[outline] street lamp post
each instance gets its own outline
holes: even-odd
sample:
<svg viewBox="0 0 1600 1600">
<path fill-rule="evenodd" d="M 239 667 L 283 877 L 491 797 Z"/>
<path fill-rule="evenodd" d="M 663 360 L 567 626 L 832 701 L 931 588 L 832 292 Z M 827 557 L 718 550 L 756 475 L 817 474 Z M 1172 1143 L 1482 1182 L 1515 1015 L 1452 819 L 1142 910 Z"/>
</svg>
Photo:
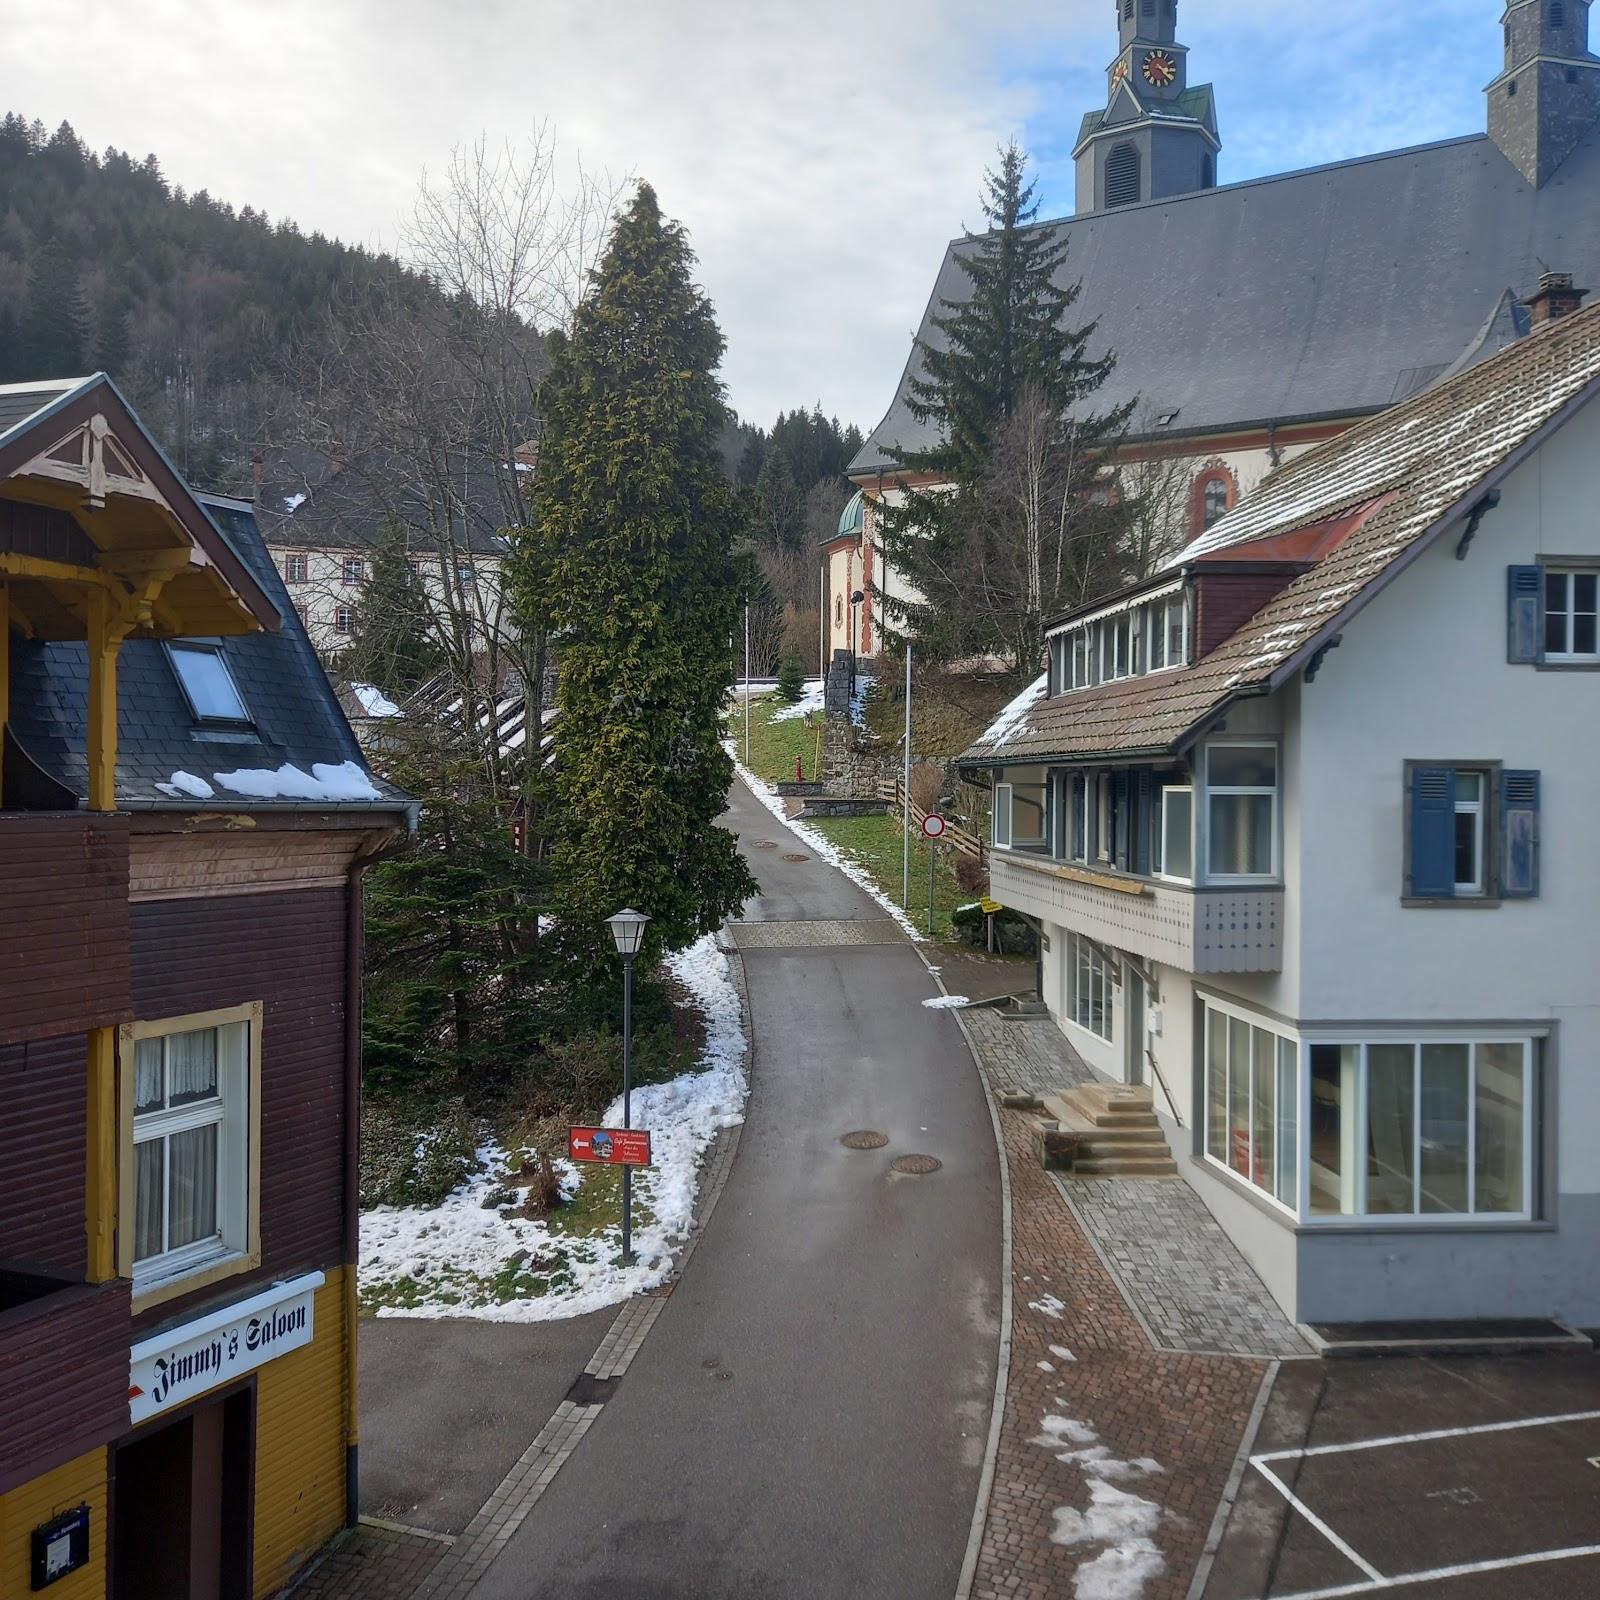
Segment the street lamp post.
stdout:
<svg viewBox="0 0 1600 1600">
<path fill-rule="evenodd" d="M 631 1129 L 631 1022 L 633 961 L 638 952 L 649 917 L 632 909 L 625 909 L 606 920 L 624 967 L 623 1070 L 623 1128 Z M 631 1242 L 631 1166 L 624 1164 L 622 1182 L 622 1264 L 627 1265 L 633 1261 Z"/>
<path fill-rule="evenodd" d="M 864 591 L 857 589 L 850 594 L 850 698 L 853 705 L 857 689 L 857 656 L 856 651 L 857 629 L 857 609 L 865 599 Z"/>
</svg>

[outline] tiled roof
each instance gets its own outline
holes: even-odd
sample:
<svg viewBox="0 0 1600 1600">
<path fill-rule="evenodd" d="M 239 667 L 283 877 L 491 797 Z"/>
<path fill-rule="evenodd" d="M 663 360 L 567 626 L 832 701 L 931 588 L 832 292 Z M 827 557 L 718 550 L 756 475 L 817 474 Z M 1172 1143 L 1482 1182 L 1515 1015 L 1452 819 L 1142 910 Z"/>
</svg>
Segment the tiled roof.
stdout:
<svg viewBox="0 0 1600 1600">
<path fill-rule="evenodd" d="M 1039 224 L 1069 251 L 1058 280 L 1082 287 L 1069 316 L 1075 326 L 1096 324 L 1087 355 L 1115 354 L 1116 366 L 1093 400 L 1097 410 L 1135 402 L 1135 428 L 1166 412 L 1178 413 L 1173 434 L 1210 434 L 1237 428 L 1371 414 L 1409 396 L 1479 346 L 1508 289 L 1529 294 L 1547 266 L 1600 288 L 1600 129 L 1595 126 L 1542 189 L 1529 186 L 1491 140 L 1481 135 Z M 923 358 L 913 347 L 893 403 L 848 469 L 858 480 L 893 467 L 888 448 L 920 449 L 934 443 L 935 426 L 912 415 L 909 384 L 923 372 Z M 932 323 L 943 302 L 962 302 L 972 290 L 958 258 L 972 247 L 960 238 L 946 248 L 918 334 L 939 349 L 946 336 Z"/>
<path fill-rule="evenodd" d="M 1600 306 L 1555 322 L 1498 355 L 1284 465 L 1239 507 L 1175 558 L 1176 567 L 1221 550 L 1248 559 L 1254 543 L 1322 523 L 1359 505 L 1384 497 L 1315 567 L 1299 576 L 1226 641 L 1194 665 L 1041 700 L 1018 726 L 994 739 L 990 730 L 960 758 L 974 765 L 1174 750 L 1235 697 L 1275 689 L 1428 542 L 1428 538 L 1455 524 L 1565 410 L 1586 403 L 1600 388 Z"/>
</svg>

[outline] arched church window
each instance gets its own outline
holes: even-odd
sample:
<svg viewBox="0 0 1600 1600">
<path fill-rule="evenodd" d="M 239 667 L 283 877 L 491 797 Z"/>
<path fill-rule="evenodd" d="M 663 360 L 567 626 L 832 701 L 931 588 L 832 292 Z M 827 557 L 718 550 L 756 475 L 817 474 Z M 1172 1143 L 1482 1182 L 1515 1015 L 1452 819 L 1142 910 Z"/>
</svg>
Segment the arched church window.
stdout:
<svg viewBox="0 0 1600 1600">
<path fill-rule="evenodd" d="M 1137 202 L 1141 197 L 1141 158 L 1138 150 L 1131 142 L 1114 146 L 1107 159 L 1106 170 L 1106 202 L 1108 207 L 1117 207 Z"/>
<path fill-rule="evenodd" d="M 1219 477 L 1213 477 L 1207 481 L 1204 488 L 1203 511 L 1203 526 L 1208 529 L 1223 517 L 1228 509 L 1229 488 L 1227 482 Z"/>
</svg>

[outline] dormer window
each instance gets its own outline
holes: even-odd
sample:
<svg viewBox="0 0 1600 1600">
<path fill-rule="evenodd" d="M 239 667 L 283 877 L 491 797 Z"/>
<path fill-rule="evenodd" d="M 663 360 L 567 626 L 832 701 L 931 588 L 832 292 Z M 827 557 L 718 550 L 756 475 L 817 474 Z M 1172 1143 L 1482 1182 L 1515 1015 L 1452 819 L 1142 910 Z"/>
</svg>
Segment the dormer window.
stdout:
<svg viewBox="0 0 1600 1600">
<path fill-rule="evenodd" d="M 1079 625 L 1050 639 L 1050 691 L 1052 695 L 1187 665 L 1188 650 L 1187 600 L 1181 589 L 1175 590 Z"/>
<path fill-rule="evenodd" d="M 253 720 L 242 698 L 220 646 L 190 641 L 174 641 L 167 646 L 168 656 L 195 720 L 202 723 L 250 724 Z"/>
</svg>

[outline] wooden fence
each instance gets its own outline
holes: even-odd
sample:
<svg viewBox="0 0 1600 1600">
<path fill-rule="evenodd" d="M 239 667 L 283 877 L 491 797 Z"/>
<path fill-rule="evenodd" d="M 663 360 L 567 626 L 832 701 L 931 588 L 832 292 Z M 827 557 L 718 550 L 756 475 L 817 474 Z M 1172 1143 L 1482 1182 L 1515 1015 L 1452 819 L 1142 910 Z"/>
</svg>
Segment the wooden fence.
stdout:
<svg viewBox="0 0 1600 1600">
<path fill-rule="evenodd" d="M 974 858 L 986 865 L 988 852 L 987 844 L 976 835 L 947 819 L 947 828 L 939 843 L 954 848 L 957 852 Z M 897 777 L 893 779 L 880 779 L 877 786 L 877 798 L 891 803 L 893 814 L 897 817 L 904 816 L 904 779 Z M 927 812 L 913 801 L 910 809 L 913 827 L 919 830 Z"/>
</svg>

